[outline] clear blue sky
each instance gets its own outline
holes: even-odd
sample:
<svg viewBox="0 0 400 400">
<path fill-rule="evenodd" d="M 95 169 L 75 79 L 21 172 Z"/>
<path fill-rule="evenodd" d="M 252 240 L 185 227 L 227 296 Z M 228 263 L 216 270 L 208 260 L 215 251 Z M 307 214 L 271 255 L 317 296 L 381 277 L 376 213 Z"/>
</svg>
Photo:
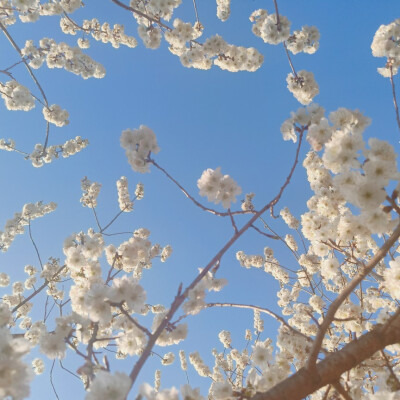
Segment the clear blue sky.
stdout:
<svg viewBox="0 0 400 400">
<path fill-rule="evenodd" d="M 156 170 L 142 176 L 132 171 L 119 144 L 119 137 L 123 129 L 147 125 L 155 131 L 161 151 L 155 159 L 200 200 L 196 183 L 203 170 L 219 166 L 239 183 L 244 193 L 254 192 L 256 208 L 262 206 L 276 194 L 290 169 L 295 150 L 294 144 L 282 141 L 280 124 L 300 106 L 286 88 L 286 77 L 290 69 L 282 46 L 269 46 L 252 34 L 249 14 L 260 7 L 273 13 L 273 1 L 233 0 L 230 20 L 222 24 L 216 17 L 215 1 L 198 1 L 199 17 L 205 28 L 203 38 L 219 33 L 229 43 L 257 48 L 264 56 L 264 65 L 255 73 L 230 73 L 216 68 L 206 71 L 183 68 L 177 57 L 169 53 L 165 41 L 157 51 L 147 49 L 141 44 L 136 31 L 136 23 L 128 12 L 106 1 L 87 0 L 85 8 L 73 14 L 76 21 L 95 17 L 102 21 L 125 24 L 126 32 L 138 38 L 139 46 L 134 49 L 122 47 L 118 50 L 92 40 L 88 54 L 105 66 L 107 74 L 104 80 L 84 79 L 64 71 L 42 68 L 36 72 L 51 104 L 56 103 L 69 110 L 71 122 L 67 128 L 51 128 L 51 144 L 61 143 L 78 134 L 90 140 L 90 146 L 79 154 L 36 169 L 16 153 L 0 152 L 0 229 L 26 202 L 55 201 L 58 205 L 58 211 L 32 223 L 32 231 L 43 259 L 53 256 L 62 258 L 62 242 L 71 233 L 96 227 L 91 211 L 80 206 L 80 179 L 85 176 L 104 185 L 99 200 L 98 213 L 103 223 L 113 217 L 118 210 L 115 182 L 122 174 L 128 177 L 132 190 L 139 180 L 145 184 L 145 199 L 137 203 L 134 212 L 122 217 L 111 232 L 149 228 L 152 241 L 172 245 L 175 253 L 166 264 L 155 263 L 142 280 L 151 304 L 170 303 L 180 282 L 189 283 L 197 273 L 197 268 L 205 265 L 233 233 L 229 220 L 216 217 L 198 209 Z M 358 108 L 373 120 L 365 135 L 388 140 L 397 148 L 400 136 L 396 125 L 389 81 L 375 72 L 386 61 L 372 57 L 370 46 L 374 33 L 381 24 L 387 24 L 400 16 L 400 4 L 397 0 L 375 1 L 345 1 L 288 0 L 279 2 L 280 13 L 291 19 L 293 29 L 300 29 L 302 25 L 316 25 L 321 33 L 320 50 L 314 55 L 298 55 L 293 57 L 295 68 L 313 71 L 321 92 L 314 100 L 329 112 L 341 107 Z M 234 255 L 239 249 L 251 254 L 262 254 L 264 246 L 274 246 L 277 258 L 284 264 L 295 265 L 281 245 L 250 231 L 222 260 L 219 276 L 227 278 L 229 283 L 224 291 L 209 299 L 256 304 L 276 309 L 276 283 L 262 271 L 241 269 Z M 160 353 L 184 348 L 188 353 L 197 349 L 210 364 L 212 346 L 221 349 L 217 336 L 221 329 L 233 331 L 234 346 L 241 348 L 245 328 L 253 328 L 251 311 L 208 310 L 189 320 L 189 338 L 179 347 L 159 349 Z M 45 127 L 40 107 L 28 113 L 7 111 L 3 105 L 0 109 L 0 137 L 13 137 L 20 148 L 27 151 L 44 138 Z M 37 24 L 14 24 L 9 31 L 21 47 L 27 39 L 53 38 L 74 45 L 76 37 L 62 35 L 58 27 L 58 17 L 43 18 Z M 24 265 L 38 263 L 28 235 L 17 237 L 7 254 L 0 254 L 0 270 L 8 272 L 14 279 L 22 279 Z M 310 194 L 304 171 L 300 167 L 276 210 L 287 206 L 298 216 L 307 209 L 305 203 Z M 61 400 L 84 397 L 81 384 L 57 366 L 54 381 Z M 187 381 L 176 360 L 175 366 L 163 368 L 162 387 L 179 386 Z M 30 399 L 53 399 L 47 371 L 33 383 Z M 1 70 L 18 61 L 18 57 L 4 37 L 0 36 Z M 174 15 L 187 21 L 195 22 L 192 1 L 186 0 Z M 153 384 L 153 370 L 161 364 L 154 356 L 138 381 Z M 36 92 L 23 67 L 15 68 L 15 77 Z M 264 337 L 276 338 L 276 324 L 267 319 Z M 204 380 L 189 368 L 191 385 L 205 387 Z M 117 369 L 128 371 L 133 362 L 129 360 Z M 279 232 L 285 232 L 280 222 L 270 221 Z M 128 237 L 113 236 L 113 243 L 118 244 Z M 301 154 L 309 149 L 306 143 Z M 247 219 L 238 219 L 239 226 Z M 67 366 L 73 358 L 64 360 Z"/>
</svg>

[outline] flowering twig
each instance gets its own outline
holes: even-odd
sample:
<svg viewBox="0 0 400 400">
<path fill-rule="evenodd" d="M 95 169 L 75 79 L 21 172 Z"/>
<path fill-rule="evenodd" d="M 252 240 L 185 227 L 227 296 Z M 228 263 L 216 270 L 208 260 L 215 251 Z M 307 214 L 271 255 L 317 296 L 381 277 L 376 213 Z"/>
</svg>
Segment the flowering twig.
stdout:
<svg viewBox="0 0 400 400">
<path fill-rule="evenodd" d="M 110 303 L 111 306 L 114 306 L 118 308 L 129 320 L 131 322 L 138 328 L 144 332 L 148 337 L 151 337 L 152 335 L 150 331 L 139 323 L 125 310 L 123 306 L 123 302 L 121 303 Z"/>
<path fill-rule="evenodd" d="M 48 101 L 44 91 L 41 85 L 32 70 L 27 61 L 23 55 L 20 48 L 9 33 L 5 26 L 0 21 L 0 28 L 3 32 L 14 48 L 19 54 L 21 58 L 21 60 L 24 64 L 29 74 L 34 82 L 38 88 L 43 98 L 46 108 L 49 108 Z M 43 147 L 43 156 L 47 147 L 49 135 L 50 125 L 48 121 L 46 123 L 46 134 L 45 141 Z"/>
<path fill-rule="evenodd" d="M 232 217 L 232 215 L 239 215 L 252 213 L 253 215 L 256 211 L 252 210 L 238 211 L 219 212 L 213 209 L 207 207 L 203 205 L 191 196 L 187 190 L 175 179 L 162 167 L 153 159 L 149 157 L 147 161 L 152 164 L 158 169 L 166 175 L 168 179 L 169 179 L 178 186 L 181 191 L 183 192 L 185 196 L 191 200 L 194 204 L 202 209 L 215 215 L 225 217 L 227 216 Z"/>
<path fill-rule="evenodd" d="M 312 339 L 307 336 L 294 328 L 287 323 L 284 318 L 270 310 L 266 308 L 252 305 L 223 302 L 225 303 L 220 303 L 214 302 L 216 303 L 208 303 L 205 305 L 209 308 L 214 307 L 226 307 L 237 308 L 257 310 L 268 315 L 272 317 L 285 326 L 292 332 L 303 337 L 308 341 L 312 341 Z"/>
<path fill-rule="evenodd" d="M 151 354 L 153 348 L 157 340 L 163 331 L 168 325 L 176 312 L 180 307 L 188 296 L 189 291 L 193 289 L 221 259 L 223 256 L 240 237 L 253 225 L 256 220 L 272 206 L 276 204 L 280 199 L 284 191 L 289 184 L 298 163 L 300 150 L 304 132 L 303 128 L 300 133 L 298 145 L 296 151 L 295 158 L 290 171 L 284 183 L 276 196 L 259 211 L 254 214 L 246 224 L 231 237 L 228 241 L 210 261 L 193 281 L 187 286 L 185 290 L 182 290 L 182 284 L 180 284 L 176 295 L 166 315 L 160 324 L 150 337 L 140 357 L 133 367 L 129 376 L 131 380 L 131 389 L 134 384 L 143 366 Z"/>
<path fill-rule="evenodd" d="M 153 18 L 150 16 L 142 12 L 141 11 L 127 5 L 118 0 L 110 0 L 119 6 L 140 16 L 147 19 L 149 21 L 156 24 L 161 27 L 169 31 L 172 31 L 172 28 L 171 28 L 167 25 L 163 23 L 158 19 Z"/>
<path fill-rule="evenodd" d="M 29 296 L 22 301 L 11 310 L 11 313 L 14 313 L 16 311 L 30 300 L 45 288 L 49 284 L 50 280 L 45 279 L 44 283 Z M 51 281 L 59 275 L 66 267 L 66 265 L 63 266 L 52 276 Z"/>
</svg>

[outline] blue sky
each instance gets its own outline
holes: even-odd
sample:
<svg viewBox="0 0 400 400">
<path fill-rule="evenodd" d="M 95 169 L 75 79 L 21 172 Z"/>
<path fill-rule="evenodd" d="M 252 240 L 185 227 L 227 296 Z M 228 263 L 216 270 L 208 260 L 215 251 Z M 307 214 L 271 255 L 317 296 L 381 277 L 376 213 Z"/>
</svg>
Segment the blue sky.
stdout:
<svg viewBox="0 0 400 400">
<path fill-rule="evenodd" d="M 36 169 L 16 153 L 0 152 L 0 229 L 26 202 L 55 201 L 58 205 L 58 211 L 32 223 L 32 230 L 43 259 L 53 256 L 62 258 L 62 242 L 71 233 L 95 227 L 94 216 L 80 205 L 80 179 L 85 176 L 104 185 L 99 200 L 98 213 L 104 224 L 118 212 L 115 182 L 122 175 L 127 176 L 132 190 L 139 180 L 145 184 L 145 199 L 136 204 L 133 213 L 122 216 L 110 233 L 148 227 L 152 241 L 172 245 L 175 253 L 166 264 L 156 263 L 142 280 L 150 303 L 170 304 L 180 282 L 189 283 L 197 273 L 197 268 L 204 266 L 231 236 L 232 230 L 229 220 L 207 214 L 196 207 L 154 167 L 149 174 L 141 175 L 132 171 L 119 144 L 120 131 L 145 124 L 155 131 L 161 151 L 154 159 L 165 168 L 192 194 L 206 205 L 206 199 L 200 199 L 196 183 L 203 170 L 217 167 L 237 181 L 244 193 L 255 192 L 255 207 L 260 207 L 275 196 L 291 167 L 296 146 L 281 139 L 280 124 L 301 106 L 286 88 L 286 76 L 290 71 L 283 47 L 267 45 L 252 34 L 249 14 L 260 7 L 273 13 L 273 1 L 233 0 L 230 20 L 222 24 L 216 17 L 215 1 L 197 2 L 200 19 L 205 27 L 203 38 L 219 33 L 229 43 L 257 48 L 264 56 L 264 65 L 255 73 L 230 73 L 215 67 L 208 72 L 184 68 L 177 57 L 169 53 L 165 41 L 156 51 L 147 49 L 141 44 L 136 31 L 136 23 L 129 13 L 111 3 L 86 0 L 86 7 L 73 15 L 76 20 L 97 17 L 101 22 L 124 23 L 126 32 L 138 38 L 139 47 L 114 49 L 110 46 L 92 41 L 88 54 L 104 65 L 107 71 L 105 79 L 84 79 L 61 70 L 39 69 L 37 75 L 51 104 L 56 103 L 69 111 L 71 123 L 65 128 L 51 127 L 51 144 L 61 143 L 78 134 L 89 139 L 91 145 L 79 154 Z M 396 125 L 389 81 L 375 72 L 386 61 L 372 57 L 370 46 L 374 33 L 381 24 L 387 24 L 399 17 L 400 5 L 397 0 L 324 2 L 313 0 L 292 0 L 279 3 L 280 13 L 289 17 L 294 31 L 304 25 L 316 25 L 321 33 L 320 48 L 316 54 L 292 56 L 295 69 L 313 71 L 321 92 L 314 100 L 330 112 L 340 107 L 357 108 L 373 119 L 366 132 L 366 136 L 388 140 L 398 148 L 400 134 Z M 248 232 L 223 259 L 219 274 L 230 282 L 223 292 L 209 299 L 256 304 L 276 309 L 277 284 L 262 271 L 242 269 L 234 256 L 236 251 L 243 250 L 248 254 L 262 254 L 264 246 L 272 246 L 282 264 L 296 265 L 282 246 L 253 232 Z M 220 309 L 205 311 L 189 320 L 189 336 L 182 346 L 188 352 L 198 350 L 211 363 L 210 351 L 214 347 L 221 349 L 217 336 L 221 329 L 231 330 L 235 345 L 241 349 L 245 328 L 252 328 L 252 312 Z M 13 137 L 20 148 L 27 151 L 44 138 L 45 126 L 39 107 L 29 113 L 8 111 L 0 107 L 0 137 Z M 74 45 L 77 37 L 63 35 L 58 28 L 58 17 L 44 18 L 33 24 L 16 24 L 8 30 L 21 47 L 27 39 L 49 37 Z M 8 272 L 14 279 L 23 279 L 23 266 L 38 263 L 28 235 L 17 237 L 7 254 L 0 254 L 0 270 Z M 310 196 L 304 169 L 298 168 L 277 209 L 287 206 L 299 217 L 306 209 L 306 201 Z M 54 373 L 54 382 L 61 400 L 74 396 L 83 398 L 82 385 L 58 368 Z M 175 366 L 163 368 L 162 387 L 179 386 L 186 382 L 186 376 Z M 52 398 L 47 371 L 32 384 L 31 399 Z M 18 61 L 18 57 L 5 38 L 0 36 L 1 70 Z M 192 1 L 185 0 L 174 16 L 195 22 Z M 153 383 L 153 371 L 161 365 L 154 356 L 138 381 Z M 37 93 L 23 67 L 15 67 L 15 77 Z M 267 320 L 264 338 L 276 336 L 276 323 Z M 204 381 L 191 369 L 188 376 L 192 385 L 205 387 Z M 116 369 L 128 371 L 134 362 L 129 359 Z M 270 222 L 279 232 L 286 233 L 281 223 L 275 220 Z M 118 244 L 128 237 L 113 236 L 113 243 Z M 159 349 L 160 353 L 177 350 L 176 346 L 170 349 Z M 301 153 L 309 151 L 306 142 Z M 238 218 L 237 223 L 242 224 L 247 220 Z"/>
</svg>

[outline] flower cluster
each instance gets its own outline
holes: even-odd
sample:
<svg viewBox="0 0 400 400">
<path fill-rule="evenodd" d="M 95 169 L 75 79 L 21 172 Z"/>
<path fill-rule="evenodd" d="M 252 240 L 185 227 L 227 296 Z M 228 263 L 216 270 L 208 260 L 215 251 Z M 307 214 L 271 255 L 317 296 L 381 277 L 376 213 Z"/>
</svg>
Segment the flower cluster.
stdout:
<svg viewBox="0 0 400 400">
<path fill-rule="evenodd" d="M 289 73 L 286 80 L 288 85 L 287 86 L 289 90 L 294 96 L 301 104 L 306 105 L 310 104 L 315 96 L 319 93 L 319 88 L 317 82 L 315 81 L 313 73 L 304 70 L 300 70 L 296 75 Z"/>
<path fill-rule="evenodd" d="M 117 180 L 118 200 L 119 206 L 121 211 L 125 212 L 129 212 L 133 210 L 133 202 L 130 198 L 128 186 L 128 182 L 127 178 L 124 176 Z"/>
<path fill-rule="evenodd" d="M 289 228 L 294 229 L 298 229 L 300 225 L 299 220 L 291 214 L 290 210 L 286 207 L 280 211 L 280 215 L 288 226 Z"/>
<path fill-rule="evenodd" d="M 30 350 L 29 342 L 22 338 L 13 338 L 7 327 L 0 327 L 0 334 L 0 397 L 4 399 L 7 398 L 11 398 L 17 400 L 21 400 L 29 396 L 29 383 L 33 376 L 30 372 L 30 367 L 21 360 Z"/>
<path fill-rule="evenodd" d="M 85 400 L 106 400 L 110 399 L 119 400 L 124 400 L 127 396 L 128 393 L 131 386 L 131 379 L 125 373 L 117 372 L 114 375 L 106 371 L 101 370 L 97 372 L 96 377 L 90 387 L 90 391 L 86 394 Z"/>
<path fill-rule="evenodd" d="M 46 108 L 45 106 L 43 109 L 43 113 L 45 120 L 56 125 L 56 126 L 61 127 L 66 125 L 70 122 L 68 120 L 69 114 L 66 110 L 60 109 L 62 108 L 58 105 L 54 104 Z"/>
<path fill-rule="evenodd" d="M 0 231 L 0 248 L 3 252 L 7 251 L 9 247 L 14 240 L 16 235 L 24 233 L 24 227 L 30 224 L 30 221 L 43 216 L 55 210 L 57 206 L 55 203 L 51 202 L 47 204 L 40 202 L 35 203 L 29 203 L 25 204 L 21 213 L 15 213 L 14 218 L 7 221 L 4 230 L 4 232 Z"/>
<path fill-rule="evenodd" d="M 80 47 L 71 47 L 65 43 L 57 43 L 52 39 L 44 38 L 39 41 L 39 47 L 35 46 L 32 40 L 27 41 L 24 48 L 22 50 L 22 55 L 30 59 L 29 64 L 31 67 L 36 69 L 41 67 L 45 61 L 48 67 L 49 68 L 63 68 L 68 71 L 80 76 L 85 79 L 93 77 L 98 78 L 103 78 L 105 75 L 105 70 L 103 66 L 81 51 Z"/>
<path fill-rule="evenodd" d="M 28 89 L 24 86 L 13 80 L 14 81 L 9 81 L 5 84 L 0 83 L 0 89 L 1 96 L 5 102 L 5 105 L 8 110 L 19 110 L 28 111 L 34 108 L 35 106 L 34 98 Z"/>
<path fill-rule="evenodd" d="M 79 136 L 78 135 L 75 139 L 71 139 L 60 145 L 53 145 L 45 147 L 41 144 L 36 144 L 33 151 L 29 156 L 33 166 L 38 168 L 43 166 L 44 164 L 52 162 L 54 159 L 59 158 L 60 154 L 63 158 L 67 158 L 79 152 L 88 146 L 89 143 L 87 139 L 84 139 Z M 7 143 L 6 150 L 11 151 L 15 148 L 15 143 Z"/>
<path fill-rule="evenodd" d="M 64 34 L 76 35 L 78 31 L 82 31 L 86 34 L 90 34 L 92 38 L 103 43 L 110 43 L 115 48 L 119 48 L 121 44 L 131 48 L 137 47 L 137 42 L 135 38 L 124 33 L 124 25 L 116 24 L 111 28 L 109 24 L 105 21 L 102 25 L 96 18 L 89 20 L 84 20 L 81 27 L 78 26 L 69 19 L 64 17 L 60 19 L 60 27 Z M 91 45 L 88 39 L 78 38 L 78 44 L 80 48 L 87 48 Z"/>
<path fill-rule="evenodd" d="M 156 137 L 153 131 L 149 128 L 143 125 L 142 125 L 137 129 L 133 130 L 129 129 L 123 131 L 120 140 L 121 146 L 125 149 L 129 164 L 131 165 L 133 170 L 142 173 L 149 172 L 149 164 L 147 159 L 151 153 L 158 153 L 160 149 L 157 144 Z"/>
<path fill-rule="evenodd" d="M 100 192 L 101 186 L 102 185 L 96 182 L 92 182 L 86 177 L 84 177 L 81 181 L 81 188 L 83 193 L 81 198 L 80 201 L 84 207 L 96 208 L 97 204 L 97 198 Z"/>
<path fill-rule="evenodd" d="M 284 15 L 279 15 L 279 25 L 276 14 L 268 14 L 267 10 L 260 9 L 253 12 L 250 17 L 250 21 L 254 22 L 254 25 L 252 26 L 252 30 L 255 35 L 263 39 L 264 43 L 274 44 L 278 44 L 288 39 L 290 35 L 290 21 Z"/>
<path fill-rule="evenodd" d="M 297 54 L 301 52 L 308 54 L 314 54 L 318 50 L 319 46 L 319 42 L 320 34 L 318 30 L 315 26 L 303 26 L 300 31 L 294 31 L 294 33 L 288 37 L 287 42 L 287 47 L 293 54 Z"/>
<path fill-rule="evenodd" d="M 378 68 L 378 72 L 385 77 L 389 77 L 397 74 L 400 63 L 400 19 L 398 19 L 387 25 L 381 25 L 375 34 L 371 45 L 372 53 L 375 57 L 386 57 L 387 61 L 386 66 L 382 68 Z"/>
<path fill-rule="evenodd" d="M 222 69 L 232 72 L 245 71 L 255 71 L 262 65 L 263 57 L 255 48 L 247 48 L 228 44 L 220 35 L 216 35 L 209 38 L 201 45 L 196 42 L 189 48 L 183 48 L 179 50 L 174 49 L 173 53 L 179 55 L 181 63 L 186 67 L 190 67 L 207 70 L 211 68 L 213 63 Z"/>
<path fill-rule="evenodd" d="M 178 55 L 182 55 L 186 50 L 186 43 L 196 39 L 200 37 L 202 33 L 201 27 L 197 22 L 193 27 L 190 23 L 186 23 L 178 18 L 174 20 L 173 25 L 174 29 L 165 33 L 165 39 L 170 45 L 170 51 L 174 54 Z"/>
<path fill-rule="evenodd" d="M 213 202 L 217 204 L 222 202 L 223 207 L 228 209 L 231 205 L 231 202 L 236 202 L 236 196 L 241 194 L 241 189 L 233 179 L 228 175 L 221 175 L 220 168 L 219 166 L 216 170 L 209 169 L 205 170 L 196 184 L 200 190 L 200 195 L 207 197 L 208 201 Z"/>
<path fill-rule="evenodd" d="M 217 0 L 217 16 L 221 21 L 225 21 L 229 18 L 230 14 L 230 6 L 231 0 Z"/>
</svg>

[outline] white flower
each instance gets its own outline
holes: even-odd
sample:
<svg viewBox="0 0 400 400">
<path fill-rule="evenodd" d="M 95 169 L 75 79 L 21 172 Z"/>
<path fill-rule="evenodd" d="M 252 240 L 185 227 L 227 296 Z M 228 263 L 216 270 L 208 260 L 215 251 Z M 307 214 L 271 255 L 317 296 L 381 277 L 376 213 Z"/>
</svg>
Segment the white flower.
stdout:
<svg viewBox="0 0 400 400">
<path fill-rule="evenodd" d="M 319 88 L 317 82 L 315 81 L 313 73 L 303 70 L 297 72 L 296 76 L 291 73 L 289 73 L 286 80 L 288 85 L 287 86 L 289 90 L 294 96 L 301 104 L 306 105 L 310 104 L 315 96 L 319 93 Z"/>
<path fill-rule="evenodd" d="M 90 391 L 86 394 L 85 400 L 124 400 L 129 392 L 131 385 L 131 381 L 129 377 L 125 373 L 117 372 L 114 374 L 101 370 L 96 373 L 96 376 L 90 387 Z"/>
<path fill-rule="evenodd" d="M 44 333 L 40 339 L 40 348 L 41 352 L 47 356 L 48 358 L 53 359 L 59 358 L 60 359 L 65 357 L 66 347 L 64 340 L 64 336 L 60 334 L 52 333 Z"/>
<path fill-rule="evenodd" d="M 393 298 L 400 299 L 400 257 L 396 257 L 395 261 L 389 261 L 390 268 L 384 270 L 384 275 L 385 285 L 386 289 L 390 294 Z"/>
<path fill-rule="evenodd" d="M 147 383 L 144 383 L 140 388 L 140 395 L 141 395 L 147 399 L 145 400 L 178 400 L 179 398 L 177 389 L 174 387 L 170 389 L 165 389 L 161 391 L 158 392 Z"/>
<path fill-rule="evenodd" d="M 189 385 L 187 384 L 181 387 L 181 395 L 183 400 L 204 400 L 204 398 L 200 393 L 200 389 L 198 388 L 193 388 Z"/>
<path fill-rule="evenodd" d="M 233 392 L 231 384 L 229 382 L 223 381 L 225 382 L 214 382 L 211 387 L 210 390 L 214 399 L 219 400 L 224 400 L 233 398 Z"/>
<path fill-rule="evenodd" d="M 326 279 L 331 279 L 335 277 L 339 272 L 339 261 L 335 258 L 328 258 L 321 261 L 321 275 Z"/>
<path fill-rule="evenodd" d="M 149 171 L 149 165 L 146 158 L 152 153 L 158 153 L 160 149 L 157 144 L 156 137 L 153 131 L 149 128 L 143 125 L 141 125 L 138 129 L 134 130 L 128 129 L 122 132 L 120 140 L 121 146 L 125 149 L 128 160 L 134 171 L 143 173 Z"/>
<path fill-rule="evenodd" d="M 139 285 L 137 280 L 133 277 L 129 277 L 125 275 L 121 278 L 114 279 L 113 284 L 108 295 L 110 299 L 114 302 L 118 303 L 122 301 L 126 302 L 127 306 L 134 312 L 138 313 L 143 309 L 146 298 L 146 293 L 143 288 Z"/>
<path fill-rule="evenodd" d="M 68 121 L 69 114 L 67 110 L 63 110 L 59 105 L 55 104 L 52 105 L 48 107 L 43 107 L 43 113 L 45 120 L 56 125 L 56 126 L 61 127 L 66 125 L 69 124 L 69 119 Z"/>
<path fill-rule="evenodd" d="M 259 342 L 254 347 L 253 345 L 253 350 L 252 359 L 255 364 L 260 367 L 264 368 L 268 367 L 268 363 L 272 360 L 272 356 L 271 349 L 264 344 Z"/>
<path fill-rule="evenodd" d="M 200 190 L 200 196 L 207 196 L 208 201 L 212 201 L 216 204 L 222 202 L 223 208 L 230 208 L 231 202 L 236 202 L 236 195 L 241 194 L 241 189 L 233 179 L 227 175 L 222 175 L 220 171 L 220 166 L 216 170 L 208 169 L 204 171 L 197 183 L 197 185 Z"/>
</svg>

